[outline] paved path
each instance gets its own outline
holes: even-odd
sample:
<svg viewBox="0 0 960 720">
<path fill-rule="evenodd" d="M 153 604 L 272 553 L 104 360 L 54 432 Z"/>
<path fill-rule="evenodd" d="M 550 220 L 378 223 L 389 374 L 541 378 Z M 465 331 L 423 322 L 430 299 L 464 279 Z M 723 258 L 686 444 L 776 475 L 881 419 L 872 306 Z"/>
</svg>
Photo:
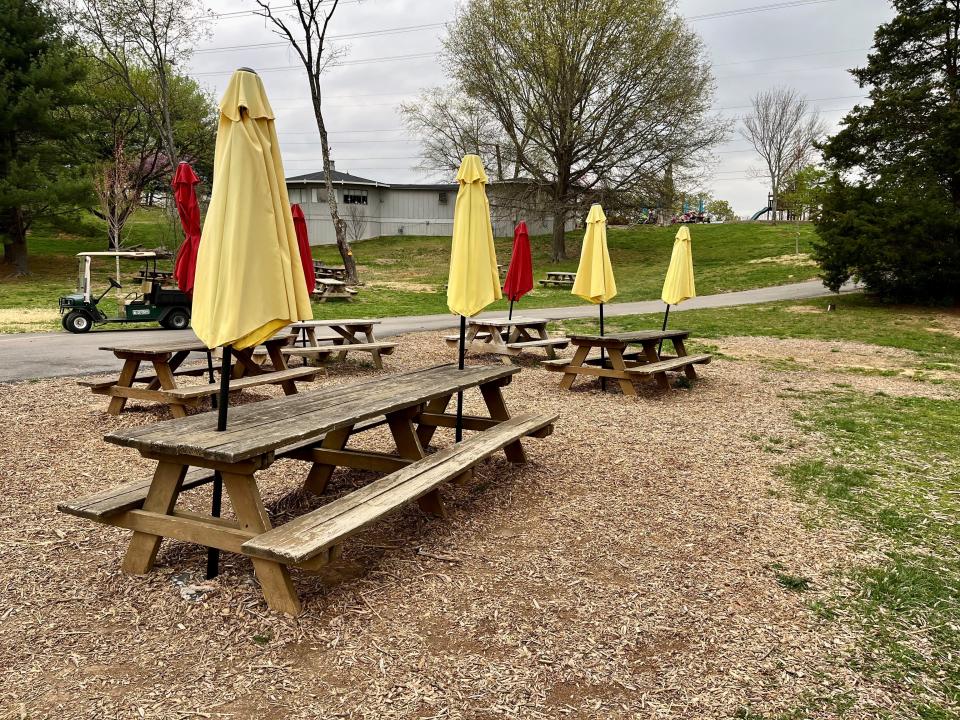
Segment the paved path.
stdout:
<svg viewBox="0 0 960 720">
<path fill-rule="evenodd" d="M 98 350 L 99 346 L 112 343 L 122 334 L 124 342 L 157 340 L 157 333 L 162 333 L 165 340 L 179 337 L 192 337 L 192 331 L 158 330 L 101 330 L 82 335 L 72 335 L 65 332 L 14 334 L 0 334 L 0 382 L 33 379 L 39 377 L 76 376 L 120 370 L 121 363 L 109 353 Z M 672 308 L 671 313 L 701 308 L 713 308 L 787 300 L 801 300 L 830 295 L 818 280 L 799 283 L 699 297 Z M 384 337 L 412 332 L 442 330 L 457 327 L 457 317 L 445 314 L 385 318 L 377 333 Z M 555 320 L 596 317 L 597 307 L 587 304 L 556 308 L 526 310 L 521 302 L 515 309 L 515 313 Z M 664 306 L 660 300 L 608 304 L 605 308 L 605 317 L 661 312 Z M 857 289 L 853 285 L 844 287 L 843 292 L 852 292 Z M 481 316 L 502 316 L 501 311 Z"/>
</svg>

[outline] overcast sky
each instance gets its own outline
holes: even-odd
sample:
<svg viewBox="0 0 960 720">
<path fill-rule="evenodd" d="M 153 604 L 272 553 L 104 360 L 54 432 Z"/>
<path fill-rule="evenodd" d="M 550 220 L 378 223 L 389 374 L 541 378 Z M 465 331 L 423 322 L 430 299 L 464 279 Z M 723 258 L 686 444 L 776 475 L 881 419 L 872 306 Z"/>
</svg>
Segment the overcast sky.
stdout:
<svg viewBox="0 0 960 720">
<path fill-rule="evenodd" d="M 337 169 L 384 182 L 416 182 L 436 179 L 417 170 L 419 144 L 405 132 L 396 106 L 415 97 L 422 88 L 443 84 L 446 78 L 436 59 L 446 22 L 452 18 L 458 0 L 342 0 L 329 30 L 348 51 L 341 63 L 324 77 L 324 110 Z M 717 88 L 714 105 L 728 118 L 746 115 L 752 94 L 779 85 L 789 85 L 807 96 L 833 128 L 862 93 L 845 69 L 862 65 L 877 25 L 893 16 L 887 0 L 830 0 L 764 11 L 749 11 L 763 6 L 805 2 L 809 0 L 678 0 L 678 9 L 704 41 L 714 65 Z M 299 61 L 261 18 L 245 11 L 256 6 L 252 1 L 214 0 L 207 4 L 220 15 L 191 60 L 191 73 L 219 98 L 233 69 L 248 65 L 262 74 L 276 117 L 287 176 L 321 170 L 321 155 L 304 71 L 294 67 Z M 715 197 L 729 200 L 738 214 L 747 216 L 766 205 L 766 183 L 749 175 L 758 162 L 737 130 L 717 152 L 719 161 L 705 187 Z M 748 12 L 722 17 L 708 16 L 738 9 Z"/>
</svg>

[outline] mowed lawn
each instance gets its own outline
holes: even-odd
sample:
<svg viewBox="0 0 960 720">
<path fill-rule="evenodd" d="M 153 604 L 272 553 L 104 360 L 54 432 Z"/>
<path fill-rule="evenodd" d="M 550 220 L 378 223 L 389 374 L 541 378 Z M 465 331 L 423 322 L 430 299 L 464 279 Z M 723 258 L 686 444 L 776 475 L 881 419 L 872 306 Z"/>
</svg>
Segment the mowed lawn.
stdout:
<svg viewBox="0 0 960 720">
<path fill-rule="evenodd" d="M 317 318 L 352 316 L 375 317 L 446 312 L 445 285 L 449 255 L 449 237 L 398 236 L 380 238 L 354 243 L 354 253 L 360 266 L 362 286 L 354 302 L 314 304 Z M 692 227 L 698 293 L 709 294 L 801 281 L 815 277 L 817 270 L 806 256 L 813 233 L 810 225 L 743 223 Z M 106 237 L 102 224 L 90 217 L 78 222 L 39 225 L 31 233 L 29 244 L 33 275 L 26 278 L 0 277 L 0 332 L 58 329 L 57 297 L 72 291 L 76 280 L 76 252 L 106 249 Z M 619 291 L 617 302 L 658 298 L 677 228 L 610 228 L 608 238 Z M 161 210 L 145 210 L 138 213 L 127 229 L 127 244 L 149 250 L 161 244 L 171 248 L 178 240 L 178 229 Z M 550 236 L 531 237 L 535 278 L 542 278 L 548 270 L 576 270 L 583 230 L 567 234 L 569 259 L 557 264 L 549 262 Z M 520 302 L 520 310 L 582 303 L 566 289 L 537 288 Z M 335 247 L 315 247 L 314 257 L 329 264 L 342 263 Z M 509 264 L 513 238 L 499 238 L 496 242 L 499 263 Z M 94 287 L 106 287 L 106 277 L 115 274 L 112 264 L 101 262 L 95 275 Z M 139 266 L 130 262 L 122 267 L 121 282 Z M 490 308 L 506 309 L 506 300 Z M 801 255 L 794 253 L 798 241 Z"/>
</svg>

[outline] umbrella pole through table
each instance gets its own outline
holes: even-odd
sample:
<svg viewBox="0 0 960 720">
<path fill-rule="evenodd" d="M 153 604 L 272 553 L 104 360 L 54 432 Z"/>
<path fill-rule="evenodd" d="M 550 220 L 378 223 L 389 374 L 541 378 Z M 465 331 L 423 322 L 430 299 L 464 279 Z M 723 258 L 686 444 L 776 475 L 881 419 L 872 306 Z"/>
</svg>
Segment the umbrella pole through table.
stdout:
<svg viewBox="0 0 960 720">
<path fill-rule="evenodd" d="M 662 327 L 662 331 L 666 331 L 668 320 L 669 313 L 671 305 L 667 304 L 664 316 Z M 657 354 L 659 358 L 662 350 L 663 340 L 661 339 L 658 347 Z"/>
<path fill-rule="evenodd" d="M 463 430 L 462 415 L 463 417 L 463 391 L 459 390 L 457 394 L 457 414 L 455 436 L 455 440 L 458 444 L 462 440 Z M 458 351 L 458 368 L 463 371 L 464 367 L 466 323 L 466 317 L 461 315 L 460 322 L 459 348 Z"/>
<path fill-rule="evenodd" d="M 600 327 L 600 336 L 603 337 L 604 333 L 604 303 L 599 303 Z M 600 365 L 601 369 L 605 369 L 605 351 L 603 346 L 601 344 L 600 353 L 600 357 L 601 361 Z M 601 388 L 605 392 L 606 386 L 605 377 L 601 376 L 600 380 Z"/>
<path fill-rule="evenodd" d="M 232 358 L 232 347 L 226 344 L 223 348 L 219 396 L 216 401 L 218 415 L 217 422 L 217 431 L 226 431 L 229 402 L 229 387 Z M 219 471 L 215 471 L 212 504 L 212 517 L 219 517 L 221 512 L 222 496 L 222 479 Z M 207 566 L 207 579 L 211 579 L 217 576 L 219 571 L 219 550 L 211 547 L 208 551 Z"/>
<path fill-rule="evenodd" d="M 508 320 L 512 320 L 512 316 L 514 301 L 515 300 L 511 299 L 509 309 Z"/>
</svg>

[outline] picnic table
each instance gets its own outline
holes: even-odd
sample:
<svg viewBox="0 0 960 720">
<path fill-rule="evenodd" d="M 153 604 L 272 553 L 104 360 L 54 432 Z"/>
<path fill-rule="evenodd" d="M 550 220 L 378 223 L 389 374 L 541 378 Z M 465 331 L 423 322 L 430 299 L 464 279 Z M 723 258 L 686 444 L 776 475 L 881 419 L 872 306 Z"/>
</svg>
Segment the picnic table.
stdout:
<svg viewBox="0 0 960 720">
<path fill-rule="evenodd" d="M 349 301 L 357 294 L 357 290 L 347 285 L 345 281 L 329 277 L 318 276 L 315 281 L 315 288 L 313 294 L 314 299 L 321 303 L 331 300 L 339 299 Z"/>
<path fill-rule="evenodd" d="M 432 514 L 445 514 L 438 490 L 443 482 L 468 478 L 474 465 L 502 449 L 511 463 L 527 462 L 521 438 L 549 436 L 557 415 L 531 413 L 511 418 L 500 391 L 520 369 L 512 366 L 473 366 L 460 371 L 452 364 L 377 379 L 347 387 L 326 388 L 232 408 L 226 432 L 217 432 L 215 413 L 205 413 L 143 427 L 118 430 L 104 437 L 109 442 L 134 449 L 157 464 L 152 480 L 141 480 L 58 505 L 59 511 L 134 531 L 121 568 L 129 574 L 145 574 L 151 569 L 164 536 L 250 557 L 268 606 L 295 615 L 302 609 L 288 570 L 292 567 L 314 570 L 337 558 L 344 539 L 412 500 Z M 388 474 L 384 477 L 273 529 L 259 490 L 257 474 L 279 458 L 290 458 L 311 463 L 304 481 L 306 490 L 322 495 L 336 467 L 350 467 Z M 454 427 L 457 417 L 445 410 L 457 391 L 479 388 L 490 417 L 464 416 L 463 429 L 478 432 L 462 442 L 428 455 L 424 453 L 438 427 Z M 218 470 L 233 506 L 236 521 L 175 509 L 180 492 L 211 482 Z M 382 425 L 389 427 L 397 453 L 380 453 L 346 448 L 352 436 Z"/>
<path fill-rule="evenodd" d="M 570 342 L 564 338 L 550 338 L 547 329 L 548 320 L 537 318 L 528 318 L 516 317 L 511 319 L 474 318 L 468 319 L 468 327 L 465 339 L 465 351 L 479 353 L 491 353 L 515 357 L 525 350 L 542 347 L 549 359 L 556 359 L 555 349 L 566 347 Z M 445 342 L 452 348 L 459 348 L 459 335 L 449 335 L 444 337 Z"/>
<path fill-rule="evenodd" d="M 310 360 L 325 362 L 335 355 L 338 362 L 342 362 L 349 352 L 369 352 L 377 369 L 383 369 L 382 355 L 391 355 L 398 343 L 378 341 L 373 330 L 382 321 L 370 319 L 344 319 L 342 320 L 311 320 L 294 323 L 289 327 L 301 344 L 282 349 L 282 354 L 302 357 L 305 361 Z M 317 337 L 317 328 L 325 328 L 337 334 L 323 337 Z"/>
<path fill-rule="evenodd" d="M 552 271 L 546 273 L 546 278 L 538 281 L 541 285 L 546 286 L 550 285 L 555 286 L 568 287 L 572 287 L 576 279 L 576 272 L 562 271 Z"/>
<path fill-rule="evenodd" d="M 321 262 L 314 260 L 314 270 L 316 278 L 325 278 L 343 281 L 347 280 L 347 274 L 345 266 L 328 266 Z"/>
<path fill-rule="evenodd" d="M 207 347 L 196 338 L 183 340 L 162 340 L 146 343 L 100 346 L 101 350 L 111 352 L 125 362 L 117 380 L 80 380 L 77 384 L 90 388 L 93 393 L 109 396 L 108 413 L 119 416 L 129 398 L 165 403 L 175 418 L 186 417 L 188 407 L 198 408 L 207 397 L 215 395 L 219 390 L 218 382 L 196 385 L 178 386 L 176 378 L 182 376 L 204 376 L 207 372 L 207 367 L 199 366 L 181 369 L 181 365 L 193 352 L 206 353 Z M 317 371 L 309 368 L 287 368 L 281 348 L 292 340 L 288 337 L 278 337 L 265 342 L 266 350 L 273 363 L 274 372 L 265 371 L 253 358 L 254 348 L 234 351 L 235 363 L 232 368 L 231 391 L 266 384 L 281 384 L 286 394 L 297 393 L 295 380 L 313 379 Z M 154 374 L 140 374 L 140 368 L 143 363 L 152 363 Z M 143 383 L 146 387 L 135 387 Z"/>
<path fill-rule="evenodd" d="M 572 359 L 561 359 L 544 362 L 546 369 L 565 373 L 560 386 L 569 390 L 578 376 L 593 376 L 616 379 L 625 395 L 637 396 L 634 381 L 647 377 L 653 377 L 662 389 L 669 389 L 668 371 L 683 370 L 688 378 L 693 379 L 697 377 L 694 365 L 710 363 L 711 356 L 707 354 L 688 355 L 683 341 L 691 334 L 685 330 L 654 330 L 602 335 L 592 335 L 580 334 L 568 335 L 570 342 L 577 348 Z M 666 340 L 671 341 L 676 351 L 674 356 L 660 355 L 658 347 Z M 602 362 L 600 356 L 589 358 L 590 350 L 603 349 L 606 355 Z M 639 345 L 641 349 L 628 351 L 629 345 Z"/>
</svg>

